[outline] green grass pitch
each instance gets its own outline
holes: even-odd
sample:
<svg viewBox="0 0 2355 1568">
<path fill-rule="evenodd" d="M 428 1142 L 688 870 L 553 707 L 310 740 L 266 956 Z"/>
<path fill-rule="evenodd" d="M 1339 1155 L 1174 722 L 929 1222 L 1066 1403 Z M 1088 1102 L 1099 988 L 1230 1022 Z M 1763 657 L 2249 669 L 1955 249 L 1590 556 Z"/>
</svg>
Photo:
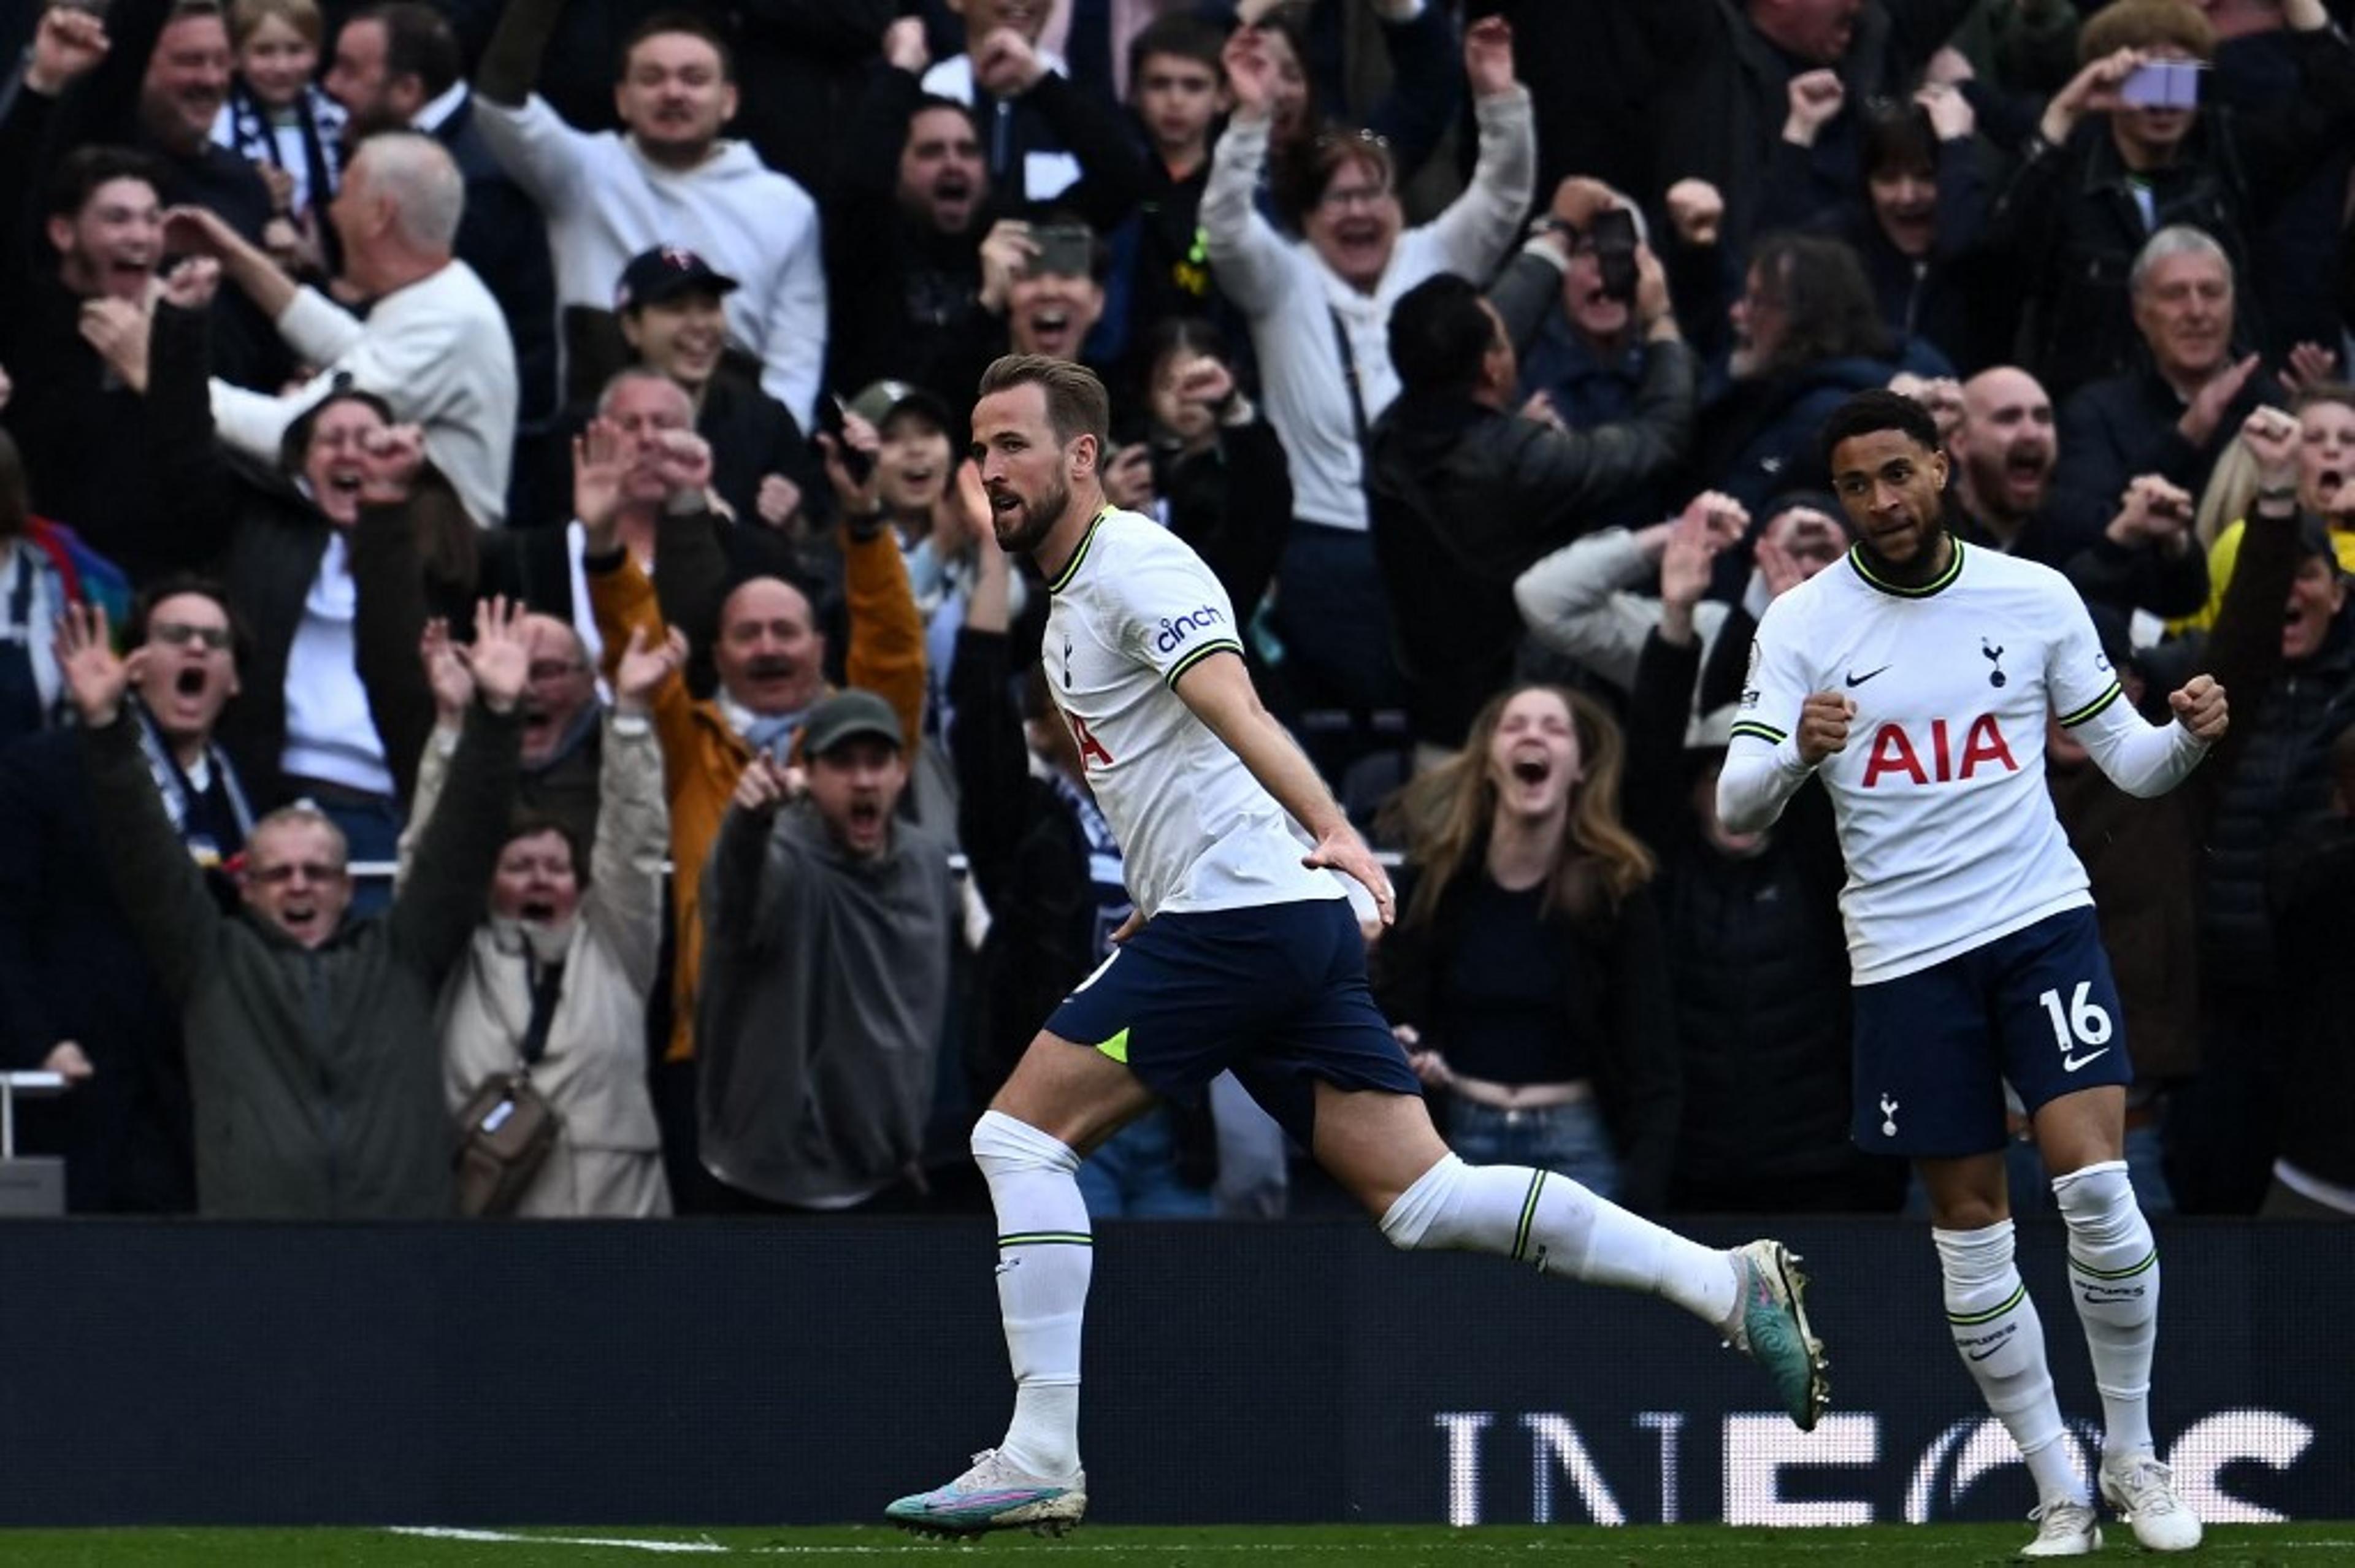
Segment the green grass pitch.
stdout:
<svg viewBox="0 0 2355 1568">
<path fill-rule="evenodd" d="M 14 1568 L 610 1568 L 725 1561 L 852 1565 L 886 1561 L 987 1568 L 1021 1563 L 1081 1568 L 1132 1563 L 1143 1568 L 1443 1568 L 1454 1564 L 1634 1568 L 1655 1563 L 1723 1563 L 1746 1568 L 1830 1568 L 1848 1563 L 1955 1568 L 2007 1563 L 2032 1529 L 2020 1525 L 1873 1526 L 1858 1529 L 1781 1531 L 1705 1526 L 1623 1528 L 1237 1527 L 1201 1529 L 1085 1528 L 1059 1541 L 1007 1534 L 972 1542 L 915 1541 L 885 1528 L 655 1530 L 632 1528 L 515 1531 L 246 1530 L 0 1531 L 0 1563 Z M 2355 1563 L 2355 1521 L 2213 1527 L 2186 1568 L 2323 1568 Z M 2134 1544 L 2127 1530 L 2105 1526 L 2105 1559 L 2157 1563 Z"/>
</svg>

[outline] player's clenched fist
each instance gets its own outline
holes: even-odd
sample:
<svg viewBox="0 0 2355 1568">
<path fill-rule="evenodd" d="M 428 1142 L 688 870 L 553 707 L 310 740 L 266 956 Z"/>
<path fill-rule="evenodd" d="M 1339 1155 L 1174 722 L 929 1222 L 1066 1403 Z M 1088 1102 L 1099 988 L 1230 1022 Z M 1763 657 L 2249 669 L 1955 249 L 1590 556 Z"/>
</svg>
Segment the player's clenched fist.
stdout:
<svg viewBox="0 0 2355 1568">
<path fill-rule="evenodd" d="M 2211 744 L 2222 738 L 2228 729 L 2228 712 L 2225 688 L 2207 674 L 2194 676 L 2187 684 L 2170 694 L 2169 701 L 2179 721 L 2199 740 Z"/>
<path fill-rule="evenodd" d="M 1828 757 L 1844 750 L 1848 741 L 1849 725 L 1858 709 L 1854 701 L 1841 693 L 1827 691 L 1811 694 L 1803 704 L 1796 740 L 1801 761 L 1810 768 L 1818 764 Z"/>
</svg>

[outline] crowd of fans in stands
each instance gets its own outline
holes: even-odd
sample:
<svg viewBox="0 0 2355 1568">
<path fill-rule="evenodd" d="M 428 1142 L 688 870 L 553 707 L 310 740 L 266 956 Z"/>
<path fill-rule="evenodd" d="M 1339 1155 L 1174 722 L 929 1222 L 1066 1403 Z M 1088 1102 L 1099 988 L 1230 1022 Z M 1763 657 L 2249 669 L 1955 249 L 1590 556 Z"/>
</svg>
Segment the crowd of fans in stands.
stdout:
<svg viewBox="0 0 2355 1568">
<path fill-rule="evenodd" d="M 1713 793 L 1754 624 L 1773 597 L 1842 560 L 1849 526 L 1816 455 L 1821 417 L 1857 389 L 1892 385 L 1930 407 L 1955 462 L 1954 534 L 2064 572 L 2137 701 L 2204 667 L 2229 688 L 2233 728 L 2186 791 L 2131 801 L 2054 731 L 2050 786 L 2094 884 L 2136 1066 L 2128 1145 L 2145 1209 L 2355 1215 L 2355 1012 L 2338 997 L 2336 916 L 2355 907 L 2355 53 L 2327 0 L 54 0 L 0 21 L 0 1069 L 58 1072 L 69 1092 L 21 1115 L 27 1147 L 65 1154 L 75 1211 L 358 1218 L 451 1212 L 454 1110 L 524 1061 L 560 1128 L 517 1209 L 530 1215 L 912 1211 L 977 1204 L 963 1130 L 1130 912 L 1119 859 L 1039 656 L 1049 587 L 996 547 L 962 427 L 982 369 L 1007 351 L 1083 362 L 1114 393 L 1107 492 L 1190 542 L 1224 588 L 1262 688 L 1367 830 L 1402 855 L 1401 921 L 1373 950 L 1379 996 L 1466 1157 L 1545 1164 L 1646 1211 L 1895 1210 L 1906 1177 L 1846 1143 L 1849 989 L 1830 805 L 1812 785 L 1769 835 L 1729 832 Z M 1301 1204 L 1281 1134 L 1229 1083 L 1125 1129 L 1084 1168 L 1097 1213 L 1271 1215 Z M 2298 416 L 2295 471 L 2240 433 L 2262 406 Z"/>
</svg>

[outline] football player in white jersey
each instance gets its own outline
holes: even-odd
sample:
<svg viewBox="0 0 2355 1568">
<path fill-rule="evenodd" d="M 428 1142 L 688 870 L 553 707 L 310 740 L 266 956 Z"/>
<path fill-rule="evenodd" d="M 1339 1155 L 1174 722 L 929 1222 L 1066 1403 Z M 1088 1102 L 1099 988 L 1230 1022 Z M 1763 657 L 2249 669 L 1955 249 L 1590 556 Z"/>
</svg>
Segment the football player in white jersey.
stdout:
<svg viewBox="0 0 2355 1568">
<path fill-rule="evenodd" d="M 1836 410 L 1822 435 L 1835 489 L 1859 536 L 1847 560 L 1774 602 L 1762 620 L 1719 795 L 1720 815 L 1733 831 L 1763 830 L 1809 776 L 1819 776 L 1833 798 L 1849 876 L 1842 895 L 1856 990 L 1853 1140 L 1867 1150 L 1911 1157 L 1929 1196 L 1951 1332 L 1987 1402 L 2016 1440 L 2039 1487 L 2038 1535 L 2024 1556 L 2081 1555 L 2100 1546 L 2098 1520 L 2073 1467 L 2046 1362 L 2041 1326 L 2015 1266 L 2005 1175 L 2005 1082 L 2025 1104 L 2066 1225 L 2073 1285 L 2106 1415 L 2100 1489 L 2147 1548 L 2182 1551 L 2199 1543 L 2200 1527 L 2153 1452 L 2147 1405 L 2160 1278 L 2150 1231 L 2136 1202 L 2124 1157 L 2125 1087 L 2132 1079 L 2116 990 L 2098 937 L 2085 873 L 2069 847 L 2046 791 L 2043 753 L 2048 715 L 2073 732 L 2113 782 L 2138 796 L 2161 794 L 2184 779 L 2227 727 L 2224 691 L 2203 674 L 2169 696 L 2173 720 L 2154 727 L 2126 702 L 2078 594 L 2057 571 L 1955 541 L 1942 520 L 1948 464 L 1927 411 L 1892 391 L 1869 391 Z"/>
<path fill-rule="evenodd" d="M 1151 519 L 1108 507 L 1099 479 L 1109 415 L 1103 385 L 1082 367 L 1046 357 L 1008 356 L 989 368 L 972 420 L 974 453 L 1001 548 L 1032 555 L 1054 594 L 1044 651 L 1047 681 L 1085 760 L 1089 784 L 1121 845 L 1135 909 L 1121 947 L 1060 1005 L 975 1129 L 971 1147 L 991 1191 L 999 1233 L 998 1294 L 1018 1396 L 1007 1435 L 954 1482 L 891 1503 L 886 1516 L 912 1531 L 963 1535 L 1020 1526 L 1060 1533 L 1082 1517 L 1087 1497 L 1076 1442 L 1082 1316 L 1092 1267 L 1090 1222 L 1074 1175 L 1082 1157 L 1162 1096 L 1193 1097 L 1228 1069 L 1373 1216 L 1394 1246 L 1497 1253 L 1553 1274 L 1660 1296 L 1694 1313 L 1764 1367 L 1796 1424 L 1812 1428 L 1825 1399 L 1823 1350 L 1809 1328 L 1794 1258 L 1772 1240 L 1724 1252 L 1694 1243 L 1545 1171 L 1461 1162 L 1435 1134 L 1413 1072 L 1367 989 L 1363 938 L 1338 872 L 1362 884 L 1385 924 L 1394 912 L 1391 883 L 1299 749 L 1260 703 L 1241 656 L 1232 606 L 1193 551 Z"/>
</svg>

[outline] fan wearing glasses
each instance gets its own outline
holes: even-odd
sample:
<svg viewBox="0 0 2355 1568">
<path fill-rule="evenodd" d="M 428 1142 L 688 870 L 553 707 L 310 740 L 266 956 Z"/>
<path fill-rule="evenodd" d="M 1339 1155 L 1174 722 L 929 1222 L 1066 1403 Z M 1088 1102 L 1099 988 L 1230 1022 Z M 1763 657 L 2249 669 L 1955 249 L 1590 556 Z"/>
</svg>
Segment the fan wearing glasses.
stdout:
<svg viewBox="0 0 2355 1568">
<path fill-rule="evenodd" d="M 169 1212 L 194 1207 L 191 1116 L 178 1010 L 144 955 L 122 902 L 91 859 L 101 828 L 82 774 L 78 734 L 56 728 L 0 752 L 0 1069 L 40 1069 L 65 1079 L 69 1097 L 24 1115 L 26 1150 L 66 1157 L 68 1207 L 74 1212 Z M 125 638 L 141 661 L 133 703 L 134 743 L 146 781 L 188 860 L 213 867 L 241 851 L 253 823 L 246 795 L 228 757 L 214 742 L 214 727 L 239 688 L 240 641 L 223 588 L 207 580 L 179 575 L 154 582 L 133 606 Z M 56 667 L 46 627 L 38 649 Z"/>
<path fill-rule="evenodd" d="M 1467 29 L 1462 53 L 1479 128 L 1479 160 L 1466 191 L 1433 221 L 1409 229 L 1395 187 L 1395 162 L 1381 137 L 1338 129 L 1317 140 L 1305 174 L 1280 195 L 1302 238 L 1290 240 L 1257 208 L 1254 198 L 1278 117 L 1281 85 L 1277 48 L 1263 31 L 1245 27 L 1232 36 L 1222 58 L 1236 109 L 1214 152 L 1200 215 L 1219 285 L 1248 317 L 1263 380 L 1263 404 L 1288 456 L 1296 516 L 1280 568 L 1277 623 L 1305 703 L 1365 711 L 1395 705 L 1385 605 L 1369 538 L 1363 447 L 1367 432 L 1401 389 L 1385 330 L 1393 304 L 1417 283 L 1444 272 L 1484 282 L 1499 267 L 1518 234 L 1534 192 L 1536 144 L 1529 95 L 1516 79 L 1511 31 L 1501 18 L 1488 17 Z"/>
<path fill-rule="evenodd" d="M 126 692 L 133 683 L 151 699 L 161 680 L 177 694 L 194 658 L 219 659 L 201 622 L 179 645 L 153 636 L 126 660 L 114 653 L 103 611 L 77 606 L 60 619 L 53 654 L 80 717 L 80 782 L 97 830 L 80 841 L 85 874 L 112 883 L 128 925 L 182 1025 L 192 1101 L 197 1209 L 209 1217 L 320 1219 L 438 1217 L 453 1207 L 435 1014 L 437 997 L 477 925 L 517 795 L 522 697 L 532 653 L 522 608 L 496 599 L 478 605 L 472 646 L 463 654 L 474 690 L 438 798 L 421 830 L 406 879 L 382 918 L 355 917 L 347 842 L 332 817 L 306 801 L 269 813 L 250 828 L 238 882 L 241 908 L 229 914 L 193 868 L 160 810 Z"/>
</svg>

